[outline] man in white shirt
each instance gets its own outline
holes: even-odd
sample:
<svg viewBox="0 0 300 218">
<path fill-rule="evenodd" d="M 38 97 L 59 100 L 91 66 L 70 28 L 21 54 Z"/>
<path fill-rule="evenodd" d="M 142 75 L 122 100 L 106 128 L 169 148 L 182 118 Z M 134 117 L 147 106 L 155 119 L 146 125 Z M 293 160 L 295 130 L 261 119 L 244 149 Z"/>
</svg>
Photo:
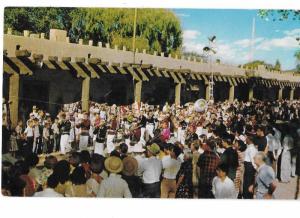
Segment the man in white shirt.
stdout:
<svg viewBox="0 0 300 218">
<path fill-rule="evenodd" d="M 63 197 L 63 195 L 58 193 L 54 190 L 58 184 L 59 182 L 55 177 L 53 174 L 49 176 L 47 180 L 47 186 L 44 190 L 40 192 L 36 192 L 34 195 L 34 197 Z"/>
<path fill-rule="evenodd" d="M 33 120 L 29 120 L 28 123 L 28 125 L 24 132 L 25 138 L 26 136 L 27 145 L 26 152 L 31 153 L 33 149 L 34 137 L 34 131 L 33 124 Z"/>
<path fill-rule="evenodd" d="M 244 174 L 243 193 L 243 198 L 246 199 L 252 199 L 253 197 L 253 193 L 249 192 L 249 187 L 254 184 L 255 180 L 255 170 L 256 164 L 255 166 L 254 158 L 257 153 L 257 150 L 253 143 L 253 136 L 248 135 L 246 139 L 247 147 L 246 151 L 245 149 L 244 170 Z"/>
<path fill-rule="evenodd" d="M 177 146 L 172 145 L 168 148 L 167 153 L 167 155 L 163 157 L 162 161 L 163 171 L 163 179 L 161 185 L 161 198 L 175 198 L 176 190 L 176 176 L 179 170 L 181 165 L 181 161 L 177 158 L 181 153 L 181 149 Z"/>
<path fill-rule="evenodd" d="M 212 192 L 214 195 L 216 199 L 236 199 L 237 197 L 237 193 L 236 193 L 234 184 L 232 180 L 227 176 L 228 170 L 228 166 L 224 164 L 220 164 L 217 168 L 217 176 L 215 177 L 214 178 L 212 182 Z"/>
<path fill-rule="evenodd" d="M 156 157 L 159 153 L 160 151 L 160 147 L 156 144 L 155 143 L 147 147 L 147 154 L 148 158 L 141 162 L 140 169 L 143 175 L 142 174 L 143 188 L 143 197 L 146 198 L 160 198 L 160 178 L 162 170 L 162 161 Z"/>
<path fill-rule="evenodd" d="M 112 157 L 107 158 L 104 163 L 106 170 L 109 171 L 109 177 L 105 179 L 101 182 L 99 190 L 97 194 L 97 197 L 118 198 L 132 198 L 132 196 L 128 186 L 127 182 L 120 177 L 122 176 L 117 173 L 120 173 L 123 169 L 123 164 L 122 160 L 118 157 L 110 156 Z"/>
</svg>

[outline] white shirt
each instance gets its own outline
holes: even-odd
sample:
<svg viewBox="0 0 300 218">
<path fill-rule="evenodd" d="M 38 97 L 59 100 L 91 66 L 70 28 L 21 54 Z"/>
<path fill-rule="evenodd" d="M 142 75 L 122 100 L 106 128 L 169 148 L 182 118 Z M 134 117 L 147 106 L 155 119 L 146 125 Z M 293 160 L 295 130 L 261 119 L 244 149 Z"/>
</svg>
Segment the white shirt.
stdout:
<svg viewBox="0 0 300 218">
<path fill-rule="evenodd" d="M 215 176 L 212 182 L 212 191 L 216 199 L 236 199 L 237 197 L 237 195 L 233 181 L 227 177 L 226 177 L 224 181 L 222 181 L 219 177 Z"/>
<path fill-rule="evenodd" d="M 37 192 L 34 194 L 34 197 L 63 197 L 63 195 L 56 192 L 54 189 L 50 188 L 45 188 L 43 191 Z"/>
<path fill-rule="evenodd" d="M 40 135 L 39 126 L 35 126 L 34 129 L 34 134 L 35 138 L 38 138 Z"/>
<path fill-rule="evenodd" d="M 94 178 L 91 178 L 87 180 L 86 184 L 88 188 L 88 193 L 90 194 L 92 193 L 97 194 L 97 193 L 99 189 L 100 185 Z"/>
<path fill-rule="evenodd" d="M 132 196 L 128 186 L 127 182 L 121 178 L 121 175 L 116 175 L 118 174 L 111 173 L 108 178 L 105 179 L 101 182 L 100 187 L 98 192 L 97 197 L 101 197 L 118 198 L 132 198 Z"/>
<path fill-rule="evenodd" d="M 136 155 L 133 157 L 137 160 L 138 164 L 138 168 L 135 174 L 137 176 L 142 177 L 143 174 L 141 169 L 141 165 L 144 160 L 147 160 L 141 155 Z"/>
<path fill-rule="evenodd" d="M 254 168 L 256 167 L 256 166 L 254 162 L 254 157 L 257 153 L 257 150 L 255 146 L 253 145 L 255 144 L 249 144 L 251 145 L 247 145 L 247 149 L 245 151 L 245 157 L 244 161 L 247 162 L 251 162 Z"/>
<path fill-rule="evenodd" d="M 160 181 L 160 177 L 162 169 L 162 162 L 160 159 L 156 159 L 158 158 L 152 156 L 152 157 L 149 158 L 141 162 L 140 168 L 143 173 L 143 178 L 142 176 L 143 183 L 148 184 L 155 183 Z"/>
<path fill-rule="evenodd" d="M 162 160 L 162 165 L 164 170 L 163 177 L 167 179 L 176 179 L 176 176 L 180 168 L 181 162 L 178 160 L 171 158 L 169 154 L 168 156 L 164 156 Z"/>
<path fill-rule="evenodd" d="M 25 133 L 27 137 L 33 137 L 33 128 L 28 126 L 27 127 L 24 132 Z"/>
</svg>

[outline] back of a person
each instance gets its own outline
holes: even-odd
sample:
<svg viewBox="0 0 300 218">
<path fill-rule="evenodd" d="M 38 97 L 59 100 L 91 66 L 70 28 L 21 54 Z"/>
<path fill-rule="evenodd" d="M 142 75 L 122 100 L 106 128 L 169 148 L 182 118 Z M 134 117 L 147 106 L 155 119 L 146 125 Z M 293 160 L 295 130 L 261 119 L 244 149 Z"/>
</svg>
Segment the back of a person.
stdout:
<svg viewBox="0 0 300 218">
<path fill-rule="evenodd" d="M 65 196 L 68 197 L 89 197 L 88 188 L 86 184 L 82 184 L 80 185 L 73 185 L 69 186 L 66 190 Z"/>
<path fill-rule="evenodd" d="M 228 177 L 227 176 L 223 182 L 219 177 L 215 176 L 212 183 L 213 185 L 213 190 L 215 198 L 220 199 L 232 199 L 236 198 L 236 195 L 233 181 Z"/>
<path fill-rule="evenodd" d="M 176 179 L 176 175 L 180 168 L 181 162 L 179 160 L 171 158 L 170 156 L 165 156 L 162 160 L 163 167 L 164 171 L 164 176 L 166 176 L 166 178 L 172 177 L 173 180 L 175 176 Z"/>
<path fill-rule="evenodd" d="M 63 195 L 56 192 L 54 189 L 50 188 L 47 188 L 42 191 L 38 192 L 37 191 L 34 195 L 34 197 L 63 197 Z"/>
<path fill-rule="evenodd" d="M 201 155 L 200 156 L 198 161 L 198 165 L 200 168 L 200 174 L 199 181 L 201 181 L 201 183 L 211 184 L 211 183 L 213 179 L 216 175 L 216 169 L 219 162 L 219 158 L 214 152 L 210 151 L 206 151 Z"/>
<path fill-rule="evenodd" d="M 110 175 L 107 179 L 104 179 L 101 183 L 100 188 L 98 193 L 98 197 L 120 198 L 123 198 L 125 195 L 125 190 L 126 186 L 128 186 L 125 180 L 122 179 L 120 175 L 113 175 L 115 176 Z"/>
<path fill-rule="evenodd" d="M 142 168 L 146 170 L 143 170 L 143 182 L 146 183 L 153 183 L 158 181 L 151 181 L 151 182 L 148 180 L 159 180 L 161 174 L 162 168 L 162 162 L 161 160 L 156 158 L 157 157 L 153 157 L 147 159 L 142 162 Z M 147 167 L 147 166 L 151 166 L 152 167 Z"/>
</svg>

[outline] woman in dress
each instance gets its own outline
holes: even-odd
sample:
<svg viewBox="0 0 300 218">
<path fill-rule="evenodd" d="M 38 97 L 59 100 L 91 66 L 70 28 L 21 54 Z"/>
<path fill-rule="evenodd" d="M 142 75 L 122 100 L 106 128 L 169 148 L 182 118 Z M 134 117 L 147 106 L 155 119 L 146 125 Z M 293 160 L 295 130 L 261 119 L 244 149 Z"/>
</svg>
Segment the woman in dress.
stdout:
<svg viewBox="0 0 300 218">
<path fill-rule="evenodd" d="M 192 178 L 193 170 L 192 161 L 192 157 L 193 157 L 191 152 L 186 152 L 184 155 L 184 161 L 181 165 L 179 172 L 178 171 L 176 182 L 177 180 L 177 189 L 175 197 L 178 198 L 193 198 L 193 185 Z"/>
<path fill-rule="evenodd" d="M 284 136 L 283 143 L 283 150 L 281 158 L 280 176 L 281 182 L 287 183 L 291 180 L 292 168 L 291 164 L 292 160 L 291 155 L 291 151 L 290 153 L 291 148 L 293 148 L 294 141 L 291 135 L 288 134 Z"/>
</svg>

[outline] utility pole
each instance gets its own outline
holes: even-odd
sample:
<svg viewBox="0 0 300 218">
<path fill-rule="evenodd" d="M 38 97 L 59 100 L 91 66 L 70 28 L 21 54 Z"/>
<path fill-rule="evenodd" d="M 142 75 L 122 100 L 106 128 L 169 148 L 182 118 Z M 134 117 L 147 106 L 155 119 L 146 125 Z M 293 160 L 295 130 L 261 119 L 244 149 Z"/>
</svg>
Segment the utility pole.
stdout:
<svg viewBox="0 0 300 218">
<path fill-rule="evenodd" d="M 217 53 L 214 47 L 214 43 L 216 39 L 216 37 L 215 35 L 211 37 L 208 37 L 209 43 L 209 45 L 203 48 L 203 51 L 207 53 L 209 59 L 210 77 L 208 85 L 209 91 L 209 100 L 212 101 L 214 100 L 214 95 L 213 97 L 214 89 L 214 82 L 213 77 L 214 79 L 214 74 L 212 68 L 212 55 Z"/>
</svg>

